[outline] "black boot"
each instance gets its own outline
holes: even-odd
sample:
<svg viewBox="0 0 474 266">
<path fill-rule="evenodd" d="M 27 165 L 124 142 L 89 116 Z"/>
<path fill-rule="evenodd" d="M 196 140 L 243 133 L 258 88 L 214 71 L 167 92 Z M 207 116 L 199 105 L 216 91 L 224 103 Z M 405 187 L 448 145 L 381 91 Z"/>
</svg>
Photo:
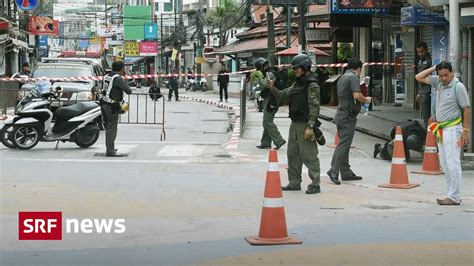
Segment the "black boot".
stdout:
<svg viewBox="0 0 474 266">
<path fill-rule="evenodd" d="M 305 193 L 308 194 L 316 194 L 321 192 L 320 187 L 321 186 L 308 186 L 308 187 Z"/>
<path fill-rule="evenodd" d="M 338 179 L 338 174 L 337 174 L 333 172 L 331 171 L 333 170 L 329 170 L 327 173 L 331 181 L 336 185 L 340 185 L 341 183 Z"/>
<path fill-rule="evenodd" d="M 282 190 L 285 191 L 299 191 L 301 190 L 301 186 L 300 185 L 294 186 L 293 186 L 289 184 L 284 187 L 282 187 Z"/>
</svg>

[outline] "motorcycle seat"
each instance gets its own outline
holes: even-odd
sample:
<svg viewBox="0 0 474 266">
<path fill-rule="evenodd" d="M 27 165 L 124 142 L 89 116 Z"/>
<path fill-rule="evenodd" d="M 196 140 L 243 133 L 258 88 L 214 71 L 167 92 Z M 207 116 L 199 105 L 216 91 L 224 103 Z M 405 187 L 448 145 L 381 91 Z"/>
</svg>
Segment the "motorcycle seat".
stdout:
<svg viewBox="0 0 474 266">
<path fill-rule="evenodd" d="M 55 115 L 58 117 L 71 117 L 80 115 L 98 107 L 98 105 L 94 102 L 78 102 L 78 103 L 65 107 L 61 107 L 56 110 Z"/>
</svg>

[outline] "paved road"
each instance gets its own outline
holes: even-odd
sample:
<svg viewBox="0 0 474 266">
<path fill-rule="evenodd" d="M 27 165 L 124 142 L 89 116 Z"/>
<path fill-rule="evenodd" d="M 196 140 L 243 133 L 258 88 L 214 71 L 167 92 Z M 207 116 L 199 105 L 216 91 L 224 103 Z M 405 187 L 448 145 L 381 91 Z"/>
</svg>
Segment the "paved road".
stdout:
<svg viewBox="0 0 474 266">
<path fill-rule="evenodd" d="M 298 246 L 251 247 L 242 238 L 258 232 L 268 152 L 255 149 L 261 134 L 261 113 L 250 110 L 248 114 L 247 129 L 236 150 L 225 150 L 225 144 L 229 141 L 231 129 L 229 120 L 233 113 L 210 105 L 187 101 L 173 102 L 166 105 L 166 141 L 160 141 L 161 125 L 120 125 L 117 143 L 118 150 L 130 154 L 124 158 L 109 158 L 96 155 L 105 151 L 103 133 L 96 145 L 88 149 L 78 149 L 74 144 L 61 143 L 58 150 L 54 150 L 54 143 L 42 143 L 31 151 L 19 151 L 0 148 L 0 234 L 0 265 L 277 265 L 385 265 L 389 264 L 436 265 L 474 265 L 474 233 L 474 176 L 472 172 L 464 172 L 463 203 L 460 207 L 438 207 L 433 199 L 444 196 L 445 185 L 444 176 L 410 175 L 410 181 L 422 185 L 412 190 L 389 190 L 377 188 L 377 184 L 387 182 L 390 174 L 389 162 L 371 159 L 372 146 L 377 139 L 357 133 L 355 138 L 356 148 L 351 150 L 351 163 L 355 171 L 364 176 L 363 182 L 347 182 L 340 186 L 332 185 L 327 177 L 322 179 L 322 194 L 306 195 L 302 192 L 284 193 L 286 216 L 289 232 L 305 242 Z M 62 211 L 64 218 L 126 218 L 126 232 L 122 234 L 63 234 L 63 241 L 18 241 L 18 211 Z M 327 147 L 321 147 L 320 156 L 323 173 L 328 169 L 333 150 Z M 285 108 L 275 118 L 286 139 L 289 124 Z M 286 184 L 286 145 L 279 152 L 281 181 Z M 334 125 L 324 121 L 323 130 L 330 140 L 334 133 Z M 408 165 L 410 170 L 421 168 L 421 155 L 414 155 L 419 161 Z M 307 185 L 310 181 L 305 175 L 303 185 Z"/>
</svg>

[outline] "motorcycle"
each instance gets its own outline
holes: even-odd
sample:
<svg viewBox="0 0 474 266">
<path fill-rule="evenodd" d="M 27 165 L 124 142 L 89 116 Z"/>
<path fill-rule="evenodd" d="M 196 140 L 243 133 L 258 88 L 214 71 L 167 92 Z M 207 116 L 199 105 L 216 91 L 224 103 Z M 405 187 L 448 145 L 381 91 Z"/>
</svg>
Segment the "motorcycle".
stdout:
<svg viewBox="0 0 474 266">
<path fill-rule="evenodd" d="M 198 82 L 194 79 L 187 79 L 185 86 L 186 91 L 190 91 L 188 90 L 195 91 L 199 89 L 199 87 Z"/>
<path fill-rule="evenodd" d="M 262 112 L 263 110 L 263 102 L 264 100 L 262 96 L 261 95 L 261 90 L 256 87 L 254 87 L 253 90 L 255 92 L 254 95 L 254 99 L 259 112 Z"/>
<path fill-rule="evenodd" d="M 92 146 L 97 140 L 99 136 L 99 124 L 102 119 L 100 106 L 95 102 L 79 102 L 70 106 L 57 108 L 53 115 L 51 109 L 51 104 L 56 101 L 60 101 L 58 95 L 63 92 L 59 86 L 52 90 L 50 81 L 46 81 L 49 85 L 42 82 L 38 82 L 34 89 L 30 91 L 28 95 L 19 102 L 17 106 L 17 110 L 15 115 L 5 120 L 0 137 L 3 144 L 10 148 L 15 148 L 26 150 L 33 148 L 41 141 L 48 142 L 57 141 L 56 150 L 60 140 L 64 142 L 68 141 L 76 143 L 79 147 L 86 148 Z M 54 117 L 55 121 L 52 123 Z"/>
<path fill-rule="evenodd" d="M 208 90 L 208 87 L 207 82 L 205 78 L 202 78 L 198 81 L 199 85 L 199 86 L 202 92 L 204 92 Z"/>
</svg>

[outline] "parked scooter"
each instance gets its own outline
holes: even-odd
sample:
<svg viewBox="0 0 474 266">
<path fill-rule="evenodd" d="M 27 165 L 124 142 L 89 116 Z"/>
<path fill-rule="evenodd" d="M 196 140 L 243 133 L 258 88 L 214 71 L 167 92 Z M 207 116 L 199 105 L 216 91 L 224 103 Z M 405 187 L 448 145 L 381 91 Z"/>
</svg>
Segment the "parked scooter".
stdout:
<svg viewBox="0 0 474 266">
<path fill-rule="evenodd" d="M 195 80 L 197 79 L 187 79 L 185 86 L 186 91 L 192 90 L 190 91 L 195 91 L 199 89 L 199 85 L 197 81 Z"/>
<path fill-rule="evenodd" d="M 74 142 L 79 146 L 83 148 L 92 146 L 97 140 L 99 136 L 99 129 L 98 124 L 102 121 L 101 116 L 101 110 L 98 104 L 94 102 L 81 102 L 65 107 L 58 108 L 53 115 L 50 109 L 52 102 L 61 100 L 57 96 L 63 91 L 59 86 L 52 90 L 50 81 L 37 82 L 35 87 L 26 97 L 21 100 L 17 106 L 17 111 L 15 115 L 6 119 L 0 135 L 2 143 L 9 148 L 16 148 L 24 150 L 30 149 L 37 145 L 39 141 L 52 142 L 50 141 Z M 51 123 L 54 115 L 55 122 Z"/>
<path fill-rule="evenodd" d="M 208 90 L 208 87 L 207 82 L 205 78 L 201 77 L 199 81 L 199 86 L 202 92 L 204 92 Z"/>
<path fill-rule="evenodd" d="M 254 99 L 259 112 L 262 112 L 263 110 L 263 102 L 264 100 L 262 96 L 261 95 L 261 90 L 255 87 L 253 89 L 255 97 L 255 99 Z"/>
</svg>

